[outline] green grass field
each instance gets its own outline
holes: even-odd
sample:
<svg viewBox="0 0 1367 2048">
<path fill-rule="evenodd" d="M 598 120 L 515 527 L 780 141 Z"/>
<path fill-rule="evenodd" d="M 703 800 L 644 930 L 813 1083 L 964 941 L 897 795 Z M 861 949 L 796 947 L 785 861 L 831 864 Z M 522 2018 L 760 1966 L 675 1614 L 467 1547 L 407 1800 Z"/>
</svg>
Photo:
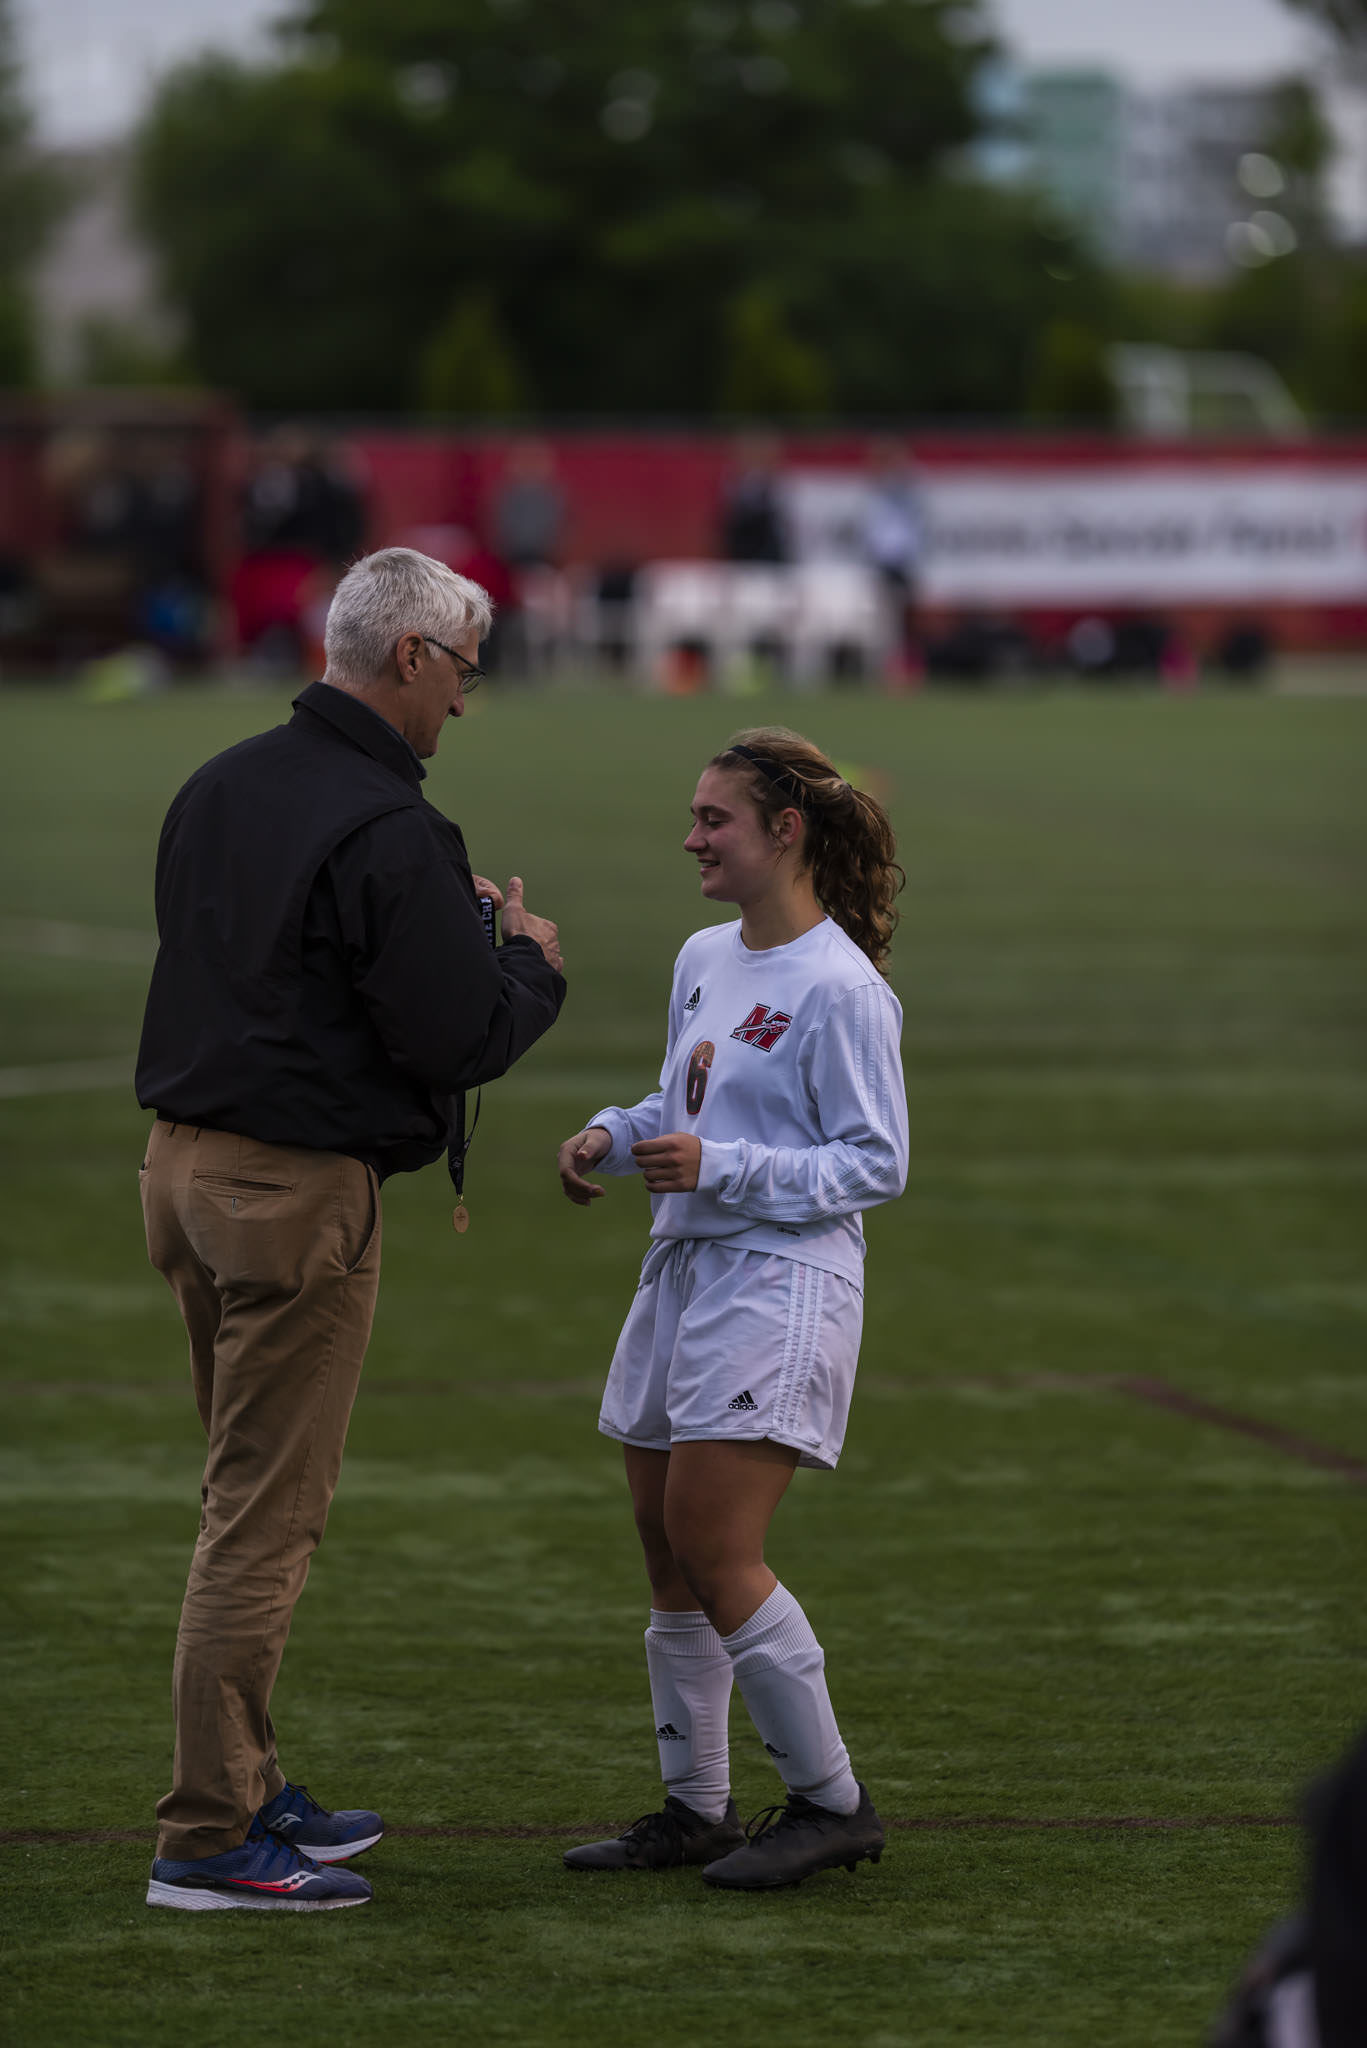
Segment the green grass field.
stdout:
<svg viewBox="0 0 1367 2048">
<path fill-rule="evenodd" d="M 150 954 L 152 860 L 163 807 L 207 754 L 283 715 L 285 697 L 193 691 L 123 706 L 13 689 L 0 696 L 0 1232 L 3 1236 L 0 1515 L 5 1549 L 4 2038 L 17 2044 L 536 2043 L 856 2042 L 882 2048 L 1191 2048 L 1248 1947 L 1298 1885 L 1297 1793 L 1363 1718 L 1363 1464 L 1335 1471 L 1317 1452 L 1367 1460 L 1362 766 L 1367 702 L 1240 695 L 726 702 L 491 688 L 447 737 L 429 786 L 489 874 L 525 873 L 530 906 L 560 919 L 572 990 L 560 1025 L 486 1101 L 469 1173 L 470 1235 L 455 1241 L 442 1169 L 389 1183 L 381 1308 L 329 1534 L 300 1607 L 275 1706 L 286 1768 L 331 1803 L 378 1805 L 392 1833 L 365 1861 L 377 1902 L 337 1921 L 148 1913 L 151 1806 L 168 1781 L 170 1652 L 197 1511 L 199 1451 L 179 1319 L 143 1248 L 134 1177 L 146 1122 L 128 1087 Z M 696 769 L 736 723 L 794 721 L 883 789 L 910 874 L 896 956 L 914 1137 L 908 1194 L 872 1217 L 862 1381 L 839 1474 L 798 1476 L 770 1556 L 813 1615 L 854 1762 L 893 1825 L 884 1862 L 764 1898 L 707 1893 L 694 1874 L 594 1881 L 563 1872 L 559 1849 L 656 1804 L 655 1752 L 640 1643 L 647 1608 L 614 1447 L 595 1436 L 596 1389 L 645 1243 L 645 1196 L 629 1182 L 586 1212 L 559 1196 L 554 1146 L 605 1100 L 632 1100 L 653 1081 L 673 951 L 700 917 L 692 865 L 679 850 Z M 778 1783 L 737 1705 L 736 1795 L 744 1813 L 776 1797 Z"/>
</svg>

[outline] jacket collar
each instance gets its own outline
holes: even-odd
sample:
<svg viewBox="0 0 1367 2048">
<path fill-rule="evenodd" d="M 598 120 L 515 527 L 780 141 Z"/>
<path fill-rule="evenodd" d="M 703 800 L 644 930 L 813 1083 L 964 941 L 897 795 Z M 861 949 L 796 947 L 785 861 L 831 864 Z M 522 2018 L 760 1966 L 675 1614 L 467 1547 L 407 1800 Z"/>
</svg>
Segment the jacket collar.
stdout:
<svg viewBox="0 0 1367 2048">
<path fill-rule="evenodd" d="M 304 713 L 320 717 L 369 755 L 416 788 L 425 778 L 425 770 L 415 751 L 401 733 L 359 697 L 321 681 L 313 681 L 293 700 L 296 724 Z"/>
</svg>

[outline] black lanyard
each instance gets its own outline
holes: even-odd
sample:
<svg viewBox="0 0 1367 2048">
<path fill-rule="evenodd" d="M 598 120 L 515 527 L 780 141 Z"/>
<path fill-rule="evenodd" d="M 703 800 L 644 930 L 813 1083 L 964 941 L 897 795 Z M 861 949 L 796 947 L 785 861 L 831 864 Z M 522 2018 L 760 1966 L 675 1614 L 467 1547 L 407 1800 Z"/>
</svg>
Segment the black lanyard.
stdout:
<svg viewBox="0 0 1367 2048">
<path fill-rule="evenodd" d="M 455 1131 L 447 1150 L 448 1170 L 457 1200 L 453 1216 L 453 1228 L 461 1235 L 468 1228 L 469 1216 L 463 1197 L 466 1159 L 477 1128 L 482 1100 L 482 1091 L 477 1089 L 475 1117 L 466 1135 L 466 1096 L 462 1092 L 456 1099 Z M 480 896 L 478 902 L 485 935 L 491 947 L 495 945 L 495 935 L 492 898 Z"/>
</svg>

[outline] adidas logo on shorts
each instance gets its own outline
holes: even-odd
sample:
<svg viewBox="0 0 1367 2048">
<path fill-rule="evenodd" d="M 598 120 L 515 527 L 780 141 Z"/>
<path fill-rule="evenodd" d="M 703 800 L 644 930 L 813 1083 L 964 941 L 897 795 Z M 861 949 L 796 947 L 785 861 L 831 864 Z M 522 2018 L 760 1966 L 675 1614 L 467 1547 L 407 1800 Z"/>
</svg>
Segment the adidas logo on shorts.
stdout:
<svg viewBox="0 0 1367 2048">
<path fill-rule="evenodd" d="M 728 1404 L 728 1411 L 749 1412 L 757 1412 L 758 1405 L 749 1391 L 747 1390 L 737 1395 Z"/>
</svg>

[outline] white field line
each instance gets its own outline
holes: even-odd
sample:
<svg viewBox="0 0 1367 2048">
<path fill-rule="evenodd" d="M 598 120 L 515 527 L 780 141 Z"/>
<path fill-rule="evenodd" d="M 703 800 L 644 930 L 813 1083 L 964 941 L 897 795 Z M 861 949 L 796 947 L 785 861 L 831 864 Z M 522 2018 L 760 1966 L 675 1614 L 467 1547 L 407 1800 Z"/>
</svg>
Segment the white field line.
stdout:
<svg viewBox="0 0 1367 2048">
<path fill-rule="evenodd" d="M 155 935 L 142 931 L 94 926 L 57 920 L 0 917 L 0 949 L 10 952 L 121 964 L 149 965 L 156 955 Z"/>
<path fill-rule="evenodd" d="M 80 1061 L 53 1062 L 0 1069 L 0 1098 L 18 1098 L 86 1091 L 109 1090 L 132 1091 L 134 1054 L 127 1054 Z"/>
</svg>

